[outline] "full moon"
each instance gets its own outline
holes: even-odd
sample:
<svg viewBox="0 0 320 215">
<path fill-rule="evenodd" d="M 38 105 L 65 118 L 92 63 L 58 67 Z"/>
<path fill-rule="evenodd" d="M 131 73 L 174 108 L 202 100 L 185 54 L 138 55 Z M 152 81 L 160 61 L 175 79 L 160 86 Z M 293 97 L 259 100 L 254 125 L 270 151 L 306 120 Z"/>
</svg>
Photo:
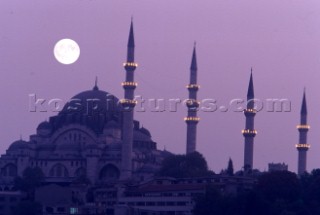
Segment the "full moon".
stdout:
<svg viewBox="0 0 320 215">
<path fill-rule="evenodd" d="M 73 40 L 71 39 L 60 39 L 56 44 L 54 48 L 54 55 L 57 61 L 63 64 L 71 64 L 77 61 L 80 55 L 80 49 L 79 45 Z"/>
</svg>

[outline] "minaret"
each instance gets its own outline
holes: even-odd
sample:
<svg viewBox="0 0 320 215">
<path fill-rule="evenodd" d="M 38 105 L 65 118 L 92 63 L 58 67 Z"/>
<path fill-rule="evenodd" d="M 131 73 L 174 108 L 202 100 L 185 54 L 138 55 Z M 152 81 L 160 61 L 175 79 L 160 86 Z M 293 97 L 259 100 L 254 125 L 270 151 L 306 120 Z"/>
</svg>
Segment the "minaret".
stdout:
<svg viewBox="0 0 320 215">
<path fill-rule="evenodd" d="M 133 23 L 131 19 L 131 23 L 129 36 L 127 50 L 127 62 L 124 63 L 124 67 L 126 72 L 126 80 L 122 84 L 124 91 L 124 99 L 120 100 L 122 107 L 123 114 L 122 131 L 122 160 L 121 179 L 129 179 L 132 174 L 132 159 L 133 137 L 133 125 L 134 125 L 133 121 L 134 109 L 136 102 L 134 99 L 134 91 L 137 85 L 134 81 L 134 72 L 137 67 L 137 63 L 134 62 L 134 49 L 135 47 L 134 40 Z"/>
<path fill-rule="evenodd" d="M 199 106 L 199 102 L 197 100 L 197 92 L 199 89 L 199 85 L 197 85 L 197 67 L 196 52 L 196 48 L 194 44 L 194 46 L 192 58 L 190 70 L 190 84 L 186 86 L 189 92 L 189 98 L 186 103 L 186 104 L 188 108 L 188 116 L 184 118 L 184 119 L 187 124 L 187 140 L 186 153 L 188 154 L 193 152 L 196 151 L 196 143 L 197 123 L 198 123 L 200 119 L 197 115 L 197 111 Z"/>
<path fill-rule="evenodd" d="M 298 151 L 298 174 L 301 175 L 305 173 L 306 172 L 307 158 L 307 152 L 311 145 L 307 144 L 307 133 L 310 128 L 310 127 L 307 123 L 307 108 L 305 91 L 304 91 L 301 109 L 300 116 L 300 123 L 297 127 L 297 128 L 299 132 L 299 144 L 296 144 L 296 147 Z"/>
<path fill-rule="evenodd" d="M 245 139 L 244 142 L 244 168 L 245 172 L 252 170 L 253 166 L 253 150 L 254 138 L 257 132 L 254 128 L 254 118 L 256 113 L 256 109 L 254 107 L 254 89 L 253 85 L 252 68 L 251 71 L 250 79 L 247 96 L 247 108 L 243 110 L 246 118 L 245 129 L 241 131 Z"/>
</svg>

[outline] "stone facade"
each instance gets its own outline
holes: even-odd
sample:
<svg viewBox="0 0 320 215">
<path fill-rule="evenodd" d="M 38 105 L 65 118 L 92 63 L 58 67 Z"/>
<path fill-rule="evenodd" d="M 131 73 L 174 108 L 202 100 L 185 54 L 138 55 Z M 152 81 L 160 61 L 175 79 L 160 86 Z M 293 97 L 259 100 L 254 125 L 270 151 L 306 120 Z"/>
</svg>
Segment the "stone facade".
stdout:
<svg viewBox="0 0 320 215">
<path fill-rule="evenodd" d="M 100 90 L 96 86 L 91 90 L 82 92 L 71 98 L 60 113 L 56 116 L 50 117 L 49 121 L 41 122 L 37 128 L 36 134 L 30 136 L 30 141 L 18 140 L 12 143 L 0 159 L 1 178 L 3 182 L 10 182 L 17 176 L 22 176 L 24 170 L 28 167 L 39 167 L 43 172 L 47 182 L 71 182 L 77 178 L 86 175 L 92 184 L 119 180 L 121 173 L 122 157 L 121 153 L 122 143 L 122 118 L 123 112 L 117 98 L 107 92 Z M 149 179 L 159 167 L 162 160 L 169 152 L 157 150 L 157 145 L 152 139 L 150 132 L 145 128 L 140 126 L 138 121 L 134 121 L 132 162 L 133 178 L 141 181 Z"/>
</svg>

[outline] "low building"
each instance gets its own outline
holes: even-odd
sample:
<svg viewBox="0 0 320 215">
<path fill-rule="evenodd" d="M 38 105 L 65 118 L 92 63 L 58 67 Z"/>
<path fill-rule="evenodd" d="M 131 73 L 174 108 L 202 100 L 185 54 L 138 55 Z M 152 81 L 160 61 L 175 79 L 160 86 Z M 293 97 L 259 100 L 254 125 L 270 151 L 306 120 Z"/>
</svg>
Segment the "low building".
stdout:
<svg viewBox="0 0 320 215">
<path fill-rule="evenodd" d="M 269 172 L 280 171 L 288 171 L 288 165 L 284 163 L 269 163 L 268 166 L 269 167 L 268 170 Z"/>
</svg>

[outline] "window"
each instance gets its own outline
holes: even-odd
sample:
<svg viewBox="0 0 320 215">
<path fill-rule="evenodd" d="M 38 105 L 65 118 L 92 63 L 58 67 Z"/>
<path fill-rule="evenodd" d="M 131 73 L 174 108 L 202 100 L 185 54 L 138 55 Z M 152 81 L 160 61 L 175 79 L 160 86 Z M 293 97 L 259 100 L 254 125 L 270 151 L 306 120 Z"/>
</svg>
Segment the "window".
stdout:
<svg viewBox="0 0 320 215">
<path fill-rule="evenodd" d="M 15 177 L 17 174 L 17 167 L 13 164 L 8 164 L 3 168 L 1 170 L 1 174 L 2 176 L 6 176 Z"/>
<path fill-rule="evenodd" d="M 49 173 L 49 176 L 54 177 L 67 177 L 69 176 L 66 167 L 61 164 L 56 164 L 56 165 L 52 167 Z"/>
</svg>

